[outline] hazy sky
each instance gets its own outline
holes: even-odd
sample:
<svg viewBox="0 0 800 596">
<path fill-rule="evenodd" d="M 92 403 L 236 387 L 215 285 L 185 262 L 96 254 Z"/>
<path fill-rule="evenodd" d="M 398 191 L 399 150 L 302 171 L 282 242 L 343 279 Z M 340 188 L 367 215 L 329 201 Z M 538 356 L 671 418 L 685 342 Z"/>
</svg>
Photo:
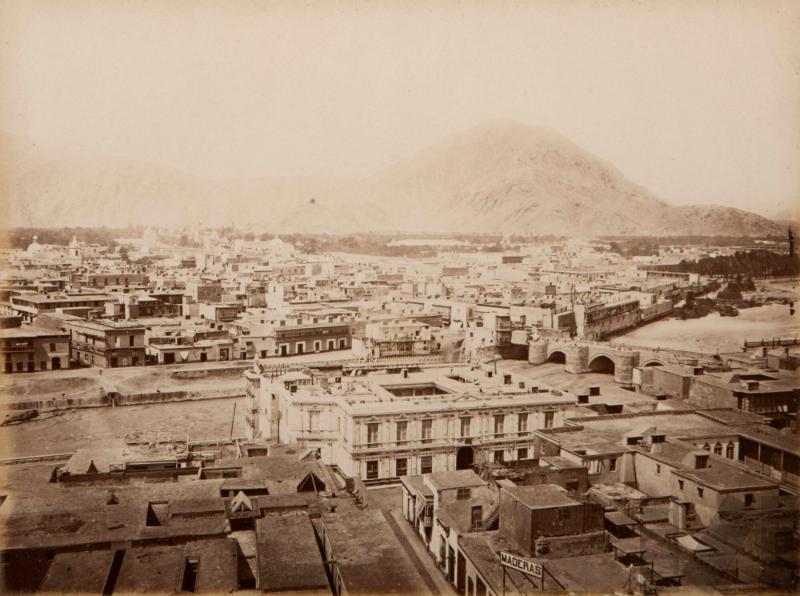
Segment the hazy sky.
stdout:
<svg viewBox="0 0 800 596">
<path fill-rule="evenodd" d="M 277 175 L 359 175 L 377 170 L 451 133 L 497 117 L 553 127 L 672 203 L 718 203 L 770 213 L 800 196 L 800 2 L 749 1 L 545 2 L 286 2 L 170 0 L 146 1 L 24 0 L 0 3 L 0 128 L 49 147 L 92 156 L 115 155 L 174 166 L 198 175 L 217 178 L 262 177 Z"/>
</svg>

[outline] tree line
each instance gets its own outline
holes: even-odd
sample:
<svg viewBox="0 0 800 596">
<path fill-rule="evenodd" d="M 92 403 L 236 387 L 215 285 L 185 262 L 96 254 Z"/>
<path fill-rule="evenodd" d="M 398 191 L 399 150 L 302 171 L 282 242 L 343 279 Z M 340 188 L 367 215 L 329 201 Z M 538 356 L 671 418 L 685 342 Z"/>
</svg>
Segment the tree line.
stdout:
<svg viewBox="0 0 800 596">
<path fill-rule="evenodd" d="M 800 258 L 796 255 L 781 254 L 766 250 L 753 250 L 749 251 L 738 251 L 732 255 L 727 255 L 712 257 L 704 257 L 695 261 L 683 260 L 671 269 L 678 272 L 691 273 L 697 273 L 704 276 L 743 277 L 757 278 L 764 277 L 792 276 L 800 274 Z"/>
</svg>

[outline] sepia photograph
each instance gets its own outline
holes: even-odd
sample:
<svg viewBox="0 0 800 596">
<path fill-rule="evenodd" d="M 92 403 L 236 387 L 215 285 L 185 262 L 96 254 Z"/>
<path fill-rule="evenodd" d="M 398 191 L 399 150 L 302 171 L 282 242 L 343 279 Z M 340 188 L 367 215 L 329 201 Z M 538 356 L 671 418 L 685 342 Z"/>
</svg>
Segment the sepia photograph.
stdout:
<svg viewBox="0 0 800 596">
<path fill-rule="evenodd" d="M 203 594 L 504 596 L 546 594 L 683 595 L 796 594 L 800 584 L 800 255 L 800 1 L 784 0 L 0 0 L 0 594 Z"/>
</svg>

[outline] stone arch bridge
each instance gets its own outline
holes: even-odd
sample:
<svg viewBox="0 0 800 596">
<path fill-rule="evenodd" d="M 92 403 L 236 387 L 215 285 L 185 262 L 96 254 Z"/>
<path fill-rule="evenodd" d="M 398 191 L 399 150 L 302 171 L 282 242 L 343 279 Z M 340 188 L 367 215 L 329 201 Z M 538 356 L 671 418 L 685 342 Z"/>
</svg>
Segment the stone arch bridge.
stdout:
<svg viewBox="0 0 800 596">
<path fill-rule="evenodd" d="M 633 369 L 642 366 L 662 366 L 670 364 L 678 364 L 697 363 L 701 360 L 708 359 L 709 355 L 688 352 L 621 346 L 600 342 L 577 341 L 557 339 L 540 339 L 529 342 L 528 361 L 532 364 L 542 364 L 546 362 L 564 363 L 566 372 L 576 373 L 593 372 L 613 374 L 616 382 L 627 385 L 633 382 Z"/>
</svg>

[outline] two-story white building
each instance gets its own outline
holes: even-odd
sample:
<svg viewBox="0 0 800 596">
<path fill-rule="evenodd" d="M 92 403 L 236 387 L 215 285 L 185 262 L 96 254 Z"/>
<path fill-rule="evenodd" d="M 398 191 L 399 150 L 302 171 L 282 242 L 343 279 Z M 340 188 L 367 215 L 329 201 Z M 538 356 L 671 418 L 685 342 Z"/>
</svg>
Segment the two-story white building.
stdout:
<svg viewBox="0 0 800 596">
<path fill-rule="evenodd" d="M 531 380 L 509 373 L 465 367 L 441 366 L 413 373 L 375 374 L 364 377 L 341 377 L 325 378 L 305 370 L 272 377 L 253 370 L 246 372 L 246 390 L 250 405 L 248 416 L 251 437 L 285 443 L 296 443 L 318 449 L 324 462 L 336 466 L 347 476 L 357 476 L 367 481 L 389 480 L 408 475 L 470 468 L 476 463 L 531 459 L 535 457 L 534 430 L 563 425 L 564 413 L 576 403 L 576 397 L 534 384 Z"/>
</svg>

